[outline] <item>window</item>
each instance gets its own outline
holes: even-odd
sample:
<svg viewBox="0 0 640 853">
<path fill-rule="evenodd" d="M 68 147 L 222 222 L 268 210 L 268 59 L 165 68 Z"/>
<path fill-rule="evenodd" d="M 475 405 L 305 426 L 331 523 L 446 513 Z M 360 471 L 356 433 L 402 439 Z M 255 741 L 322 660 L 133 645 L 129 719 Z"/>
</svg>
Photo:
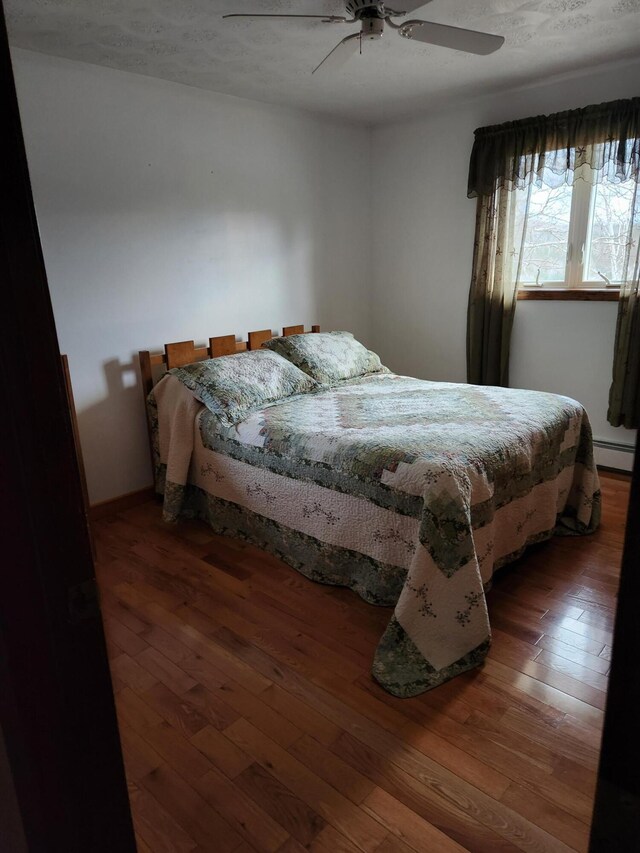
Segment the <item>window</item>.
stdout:
<svg viewBox="0 0 640 853">
<path fill-rule="evenodd" d="M 633 178 L 621 183 L 604 179 L 596 184 L 593 179 L 594 173 L 587 164 L 576 170 L 572 187 L 558 181 L 563 180 L 549 171 L 543 175 L 543 186 L 534 183 L 518 192 L 520 197 L 516 207 L 516 218 L 522 228 L 523 240 L 519 288 L 576 289 L 603 288 L 616 291 L 622 282 L 629 242 L 634 246 L 640 238 L 640 227 L 633 215 L 636 187 Z M 634 220 L 636 225 L 629 231 Z"/>
</svg>

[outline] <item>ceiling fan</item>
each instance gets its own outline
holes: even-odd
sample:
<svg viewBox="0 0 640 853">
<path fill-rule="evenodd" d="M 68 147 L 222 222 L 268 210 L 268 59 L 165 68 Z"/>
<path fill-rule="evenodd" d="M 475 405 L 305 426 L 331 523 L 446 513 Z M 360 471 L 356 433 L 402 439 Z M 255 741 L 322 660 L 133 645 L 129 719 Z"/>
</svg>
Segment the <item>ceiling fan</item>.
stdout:
<svg viewBox="0 0 640 853">
<path fill-rule="evenodd" d="M 498 50 L 504 42 L 504 37 L 421 20 L 408 20 L 396 22 L 394 18 L 401 18 L 432 1 L 430 0 L 392 0 L 397 9 L 387 7 L 385 3 L 368 0 L 345 0 L 346 13 L 352 17 L 335 15 L 285 14 L 271 14 L 267 13 L 249 14 L 236 13 L 223 15 L 225 19 L 239 18 L 258 21 L 267 19 L 280 20 L 314 20 L 330 24 L 360 24 L 360 30 L 344 37 L 311 73 L 315 73 L 321 68 L 340 67 L 357 51 L 362 52 L 362 41 L 381 39 L 386 24 L 403 38 L 484 56 Z"/>
</svg>

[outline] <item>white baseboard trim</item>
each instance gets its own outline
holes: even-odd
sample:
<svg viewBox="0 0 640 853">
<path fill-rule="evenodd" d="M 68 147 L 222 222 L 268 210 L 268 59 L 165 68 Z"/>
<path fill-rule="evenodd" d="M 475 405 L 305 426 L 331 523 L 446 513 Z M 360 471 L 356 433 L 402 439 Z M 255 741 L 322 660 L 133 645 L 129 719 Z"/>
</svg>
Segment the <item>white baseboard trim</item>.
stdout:
<svg viewBox="0 0 640 853">
<path fill-rule="evenodd" d="M 634 444 L 629 444 L 610 441 L 594 438 L 594 453 L 596 465 L 606 467 L 628 472 L 632 471 L 634 459 Z"/>
<path fill-rule="evenodd" d="M 112 516 L 133 507 L 154 499 L 155 494 L 155 490 L 152 485 L 142 489 L 127 493 L 123 495 L 93 504 L 89 507 L 88 514 L 90 521 L 96 521 L 106 517 Z"/>
</svg>

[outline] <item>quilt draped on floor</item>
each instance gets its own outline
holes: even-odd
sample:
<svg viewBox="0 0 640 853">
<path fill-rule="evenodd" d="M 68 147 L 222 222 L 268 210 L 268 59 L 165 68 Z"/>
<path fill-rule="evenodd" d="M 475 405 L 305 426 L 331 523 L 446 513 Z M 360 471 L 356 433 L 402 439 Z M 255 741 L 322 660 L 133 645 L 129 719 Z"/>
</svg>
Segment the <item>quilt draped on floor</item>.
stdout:
<svg viewBox="0 0 640 853">
<path fill-rule="evenodd" d="M 304 394 L 262 409 L 237 426 L 225 429 L 173 375 L 163 378 L 148 400 L 153 427 L 157 490 L 164 495 L 164 518 L 204 517 L 216 532 L 243 537 L 274 553 L 314 581 L 347 586 L 372 603 L 394 607 L 393 615 L 374 655 L 373 675 L 389 692 L 404 697 L 421 693 L 482 662 L 491 643 L 485 591 L 495 569 L 517 558 L 527 546 L 556 534 L 586 534 L 597 528 L 600 512 L 599 482 L 593 458 L 590 423 L 582 406 L 569 398 L 539 392 L 424 381 L 390 374 L 351 379 L 329 390 Z"/>
</svg>

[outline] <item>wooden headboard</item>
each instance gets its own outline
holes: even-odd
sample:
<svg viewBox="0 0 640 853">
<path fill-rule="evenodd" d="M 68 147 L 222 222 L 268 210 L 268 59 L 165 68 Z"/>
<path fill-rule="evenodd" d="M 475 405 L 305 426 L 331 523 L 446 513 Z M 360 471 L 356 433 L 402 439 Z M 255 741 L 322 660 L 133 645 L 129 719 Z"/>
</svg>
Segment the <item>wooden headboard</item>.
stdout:
<svg viewBox="0 0 640 853">
<path fill-rule="evenodd" d="M 153 354 L 148 351 L 139 351 L 142 386 L 150 445 L 151 448 L 151 431 L 146 400 L 153 387 L 166 371 L 202 360 L 259 349 L 264 342 L 274 337 L 272 330 L 249 331 L 247 341 L 237 340 L 235 335 L 211 337 L 207 345 L 196 347 L 193 340 L 164 344 L 164 352 Z M 282 335 L 287 336 L 305 333 L 304 325 L 283 327 Z M 311 328 L 312 333 L 320 332 L 320 326 L 314 324 Z"/>
<path fill-rule="evenodd" d="M 247 341 L 237 340 L 235 335 L 211 337 L 207 345 L 196 347 L 193 340 L 165 344 L 163 353 L 152 354 L 148 351 L 139 351 L 142 386 L 146 409 L 146 399 L 156 383 L 166 371 L 202 360 L 259 349 L 265 341 L 275 337 L 271 330 L 249 331 Z M 305 333 L 304 325 L 283 327 L 282 336 L 288 336 Z M 320 326 L 314 324 L 311 328 L 312 333 L 320 332 Z"/>
</svg>

